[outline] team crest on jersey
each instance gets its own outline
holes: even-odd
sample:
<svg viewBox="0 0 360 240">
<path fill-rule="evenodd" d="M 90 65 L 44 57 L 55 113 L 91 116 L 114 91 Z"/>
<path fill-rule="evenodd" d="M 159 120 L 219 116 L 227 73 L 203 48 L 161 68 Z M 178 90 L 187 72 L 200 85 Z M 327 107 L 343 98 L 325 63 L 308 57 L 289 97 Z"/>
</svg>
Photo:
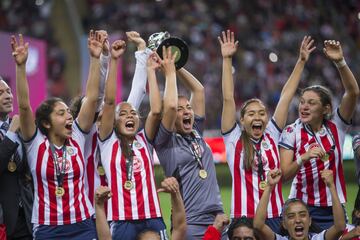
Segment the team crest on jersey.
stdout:
<svg viewBox="0 0 360 240">
<path fill-rule="evenodd" d="M 142 166 L 143 164 L 141 160 L 141 159 L 136 156 L 134 156 L 133 159 L 133 171 L 136 172 L 140 172 L 142 170 L 143 166 Z"/>
<path fill-rule="evenodd" d="M 270 148 L 270 144 L 266 141 L 262 141 L 262 143 L 261 144 L 263 149 L 265 150 L 269 150 Z"/>
<path fill-rule="evenodd" d="M 134 146 L 138 149 L 142 148 L 142 146 L 138 141 L 134 140 L 133 145 Z"/>
<path fill-rule="evenodd" d="M 294 130 L 292 126 L 288 126 L 285 130 L 287 131 L 285 132 L 292 133 Z"/>
<path fill-rule="evenodd" d="M 320 145 L 316 142 L 312 143 L 309 145 L 309 146 L 308 150 L 318 147 L 320 147 Z"/>
<path fill-rule="evenodd" d="M 322 127 L 319 132 L 320 137 L 321 136 L 325 136 L 326 134 L 326 129 L 323 127 Z"/>
<path fill-rule="evenodd" d="M 72 156 L 76 155 L 77 153 L 77 149 L 74 147 L 68 146 L 67 145 L 66 150 L 67 155 Z"/>
</svg>

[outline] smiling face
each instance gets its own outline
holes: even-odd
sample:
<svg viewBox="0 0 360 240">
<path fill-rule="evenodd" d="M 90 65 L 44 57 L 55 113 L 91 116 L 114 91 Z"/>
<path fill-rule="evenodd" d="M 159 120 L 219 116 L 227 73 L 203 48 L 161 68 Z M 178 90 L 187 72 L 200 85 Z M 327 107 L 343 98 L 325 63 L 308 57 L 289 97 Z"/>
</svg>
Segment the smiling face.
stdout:
<svg viewBox="0 0 360 240">
<path fill-rule="evenodd" d="M 0 81 L 0 115 L 6 117 L 7 117 L 7 115 L 13 111 L 13 96 L 10 88 L 5 81 L 1 80 Z"/>
<path fill-rule="evenodd" d="M 297 202 L 290 203 L 287 208 L 283 217 L 283 227 L 288 231 L 289 235 L 292 239 L 301 240 L 307 239 L 308 237 L 309 228 L 311 224 L 311 219 L 308 210 L 304 204 L 298 201 L 295 201 Z"/>
<path fill-rule="evenodd" d="M 331 106 L 330 105 L 326 105 L 324 106 L 321 101 L 319 94 L 313 91 L 309 90 L 304 92 L 300 99 L 299 108 L 299 116 L 302 123 L 305 123 L 316 126 L 322 123 L 326 114 L 330 114 L 331 110 Z"/>
<path fill-rule="evenodd" d="M 139 116 L 136 110 L 130 103 L 124 102 L 122 103 L 120 103 L 120 104 L 117 108 L 115 119 L 115 125 L 117 129 L 120 134 L 126 137 L 130 137 L 135 136 L 139 127 Z"/>
<path fill-rule="evenodd" d="M 268 122 L 268 117 L 265 106 L 264 106 L 260 100 L 255 100 L 245 105 L 245 107 L 242 111 L 242 115 L 240 121 L 241 124 L 244 129 L 251 138 L 256 139 L 260 139 L 264 132 Z"/>
<path fill-rule="evenodd" d="M 51 140 L 53 138 L 66 139 L 70 138 L 72 134 L 72 130 L 73 118 L 69 108 L 64 102 L 60 101 L 59 101 L 54 104 L 53 110 L 50 114 L 49 118 L 51 122 L 46 122 L 42 123 L 44 127 L 48 130 L 48 134 Z"/>
<path fill-rule="evenodd" d="M 178 101 L 177 116 L 175 124 L 175 128 L 177 133 L 185 135 L 190 134 L 193 128 L 194 120 L 194 112 L 191 106 L 189 101 L 184 97 L 179 97 Z"/>
</svg>

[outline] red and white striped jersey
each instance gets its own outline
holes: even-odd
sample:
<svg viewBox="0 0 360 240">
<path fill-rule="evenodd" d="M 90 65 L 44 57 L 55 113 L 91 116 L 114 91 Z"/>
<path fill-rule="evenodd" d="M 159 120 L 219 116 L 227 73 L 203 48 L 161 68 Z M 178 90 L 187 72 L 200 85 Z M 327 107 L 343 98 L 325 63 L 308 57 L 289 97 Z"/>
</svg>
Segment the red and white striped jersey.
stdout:
<svg viewBox="0 0 360 240">
<path fill-rule="evenodd" d="M 256 209 L 262 195 L 263 191 L 259 188 L 260 178 L 258 174 L 258 158 L 255 153 L 254 160 L 254 165 L 251 170 L 246 170 L 244 166 L 244 153 L 241 138 L 241 128 L 236 124 L 233 129 L 223 136 L 226 148 L 227 161 L 232 175 L 232 188 L 231 211 L 231 218 L 237 218 L 244 216 L 251 218 L 255 216 Z M 273 119 L 271 119 L 268 124 L 262 139 L 260 149 L 264 172 L 265 180 L 267 175 L 267 174 L 271 169 L 280 168 L 279 162 L 278 141 L 280 137 L 281 131 L 278 127 Z M 279 182 L 270 195 L 270 200 L 267 212 L 267 218 L 279 217 L 281 213 L 283 202 L 281 181 Z"/>
<path fill-rule="evenodd" d="M 131 179 L 133 185 L 132 189 L 128 190 L 123 187 L 127 179 L 126 168 L 126 159 L 122 153 L 119 140 L 114 131 L 108 138 L 103 141 L 99 140 L 99 145 L 101 152 L 101 158 L 108 182 L 108 186 L 111 188 L 113 196 L 108 202 L 108 206 L 107 217 L 109 221 L 122 220 L 130 220 L 147 219 L 161 217 L 161 212 L 155 183 L 153 163 L 152 148 L 147 141 L 145 136 L 145 132 L 142 129 L 135 137 L 132 149 L 134 153 L 133 164 L 133 172 Z"/>
<path fill-rule="evenodd" d="M 89 199 L 94 207 L 94 194 L 97 187 L 101 186 L 107 186 L 107 181 L 105 175 L 100 175 L 98 169 L 101 164 L 99 157 L 98 143 L 97 130 L 96 124 L 94 124 L 89 134 L 86 135 L 85 147 L 84 152 L 84 156 L 87 161 L 85 177 L 85 189 L 87 193 Z"/>
<path fill-rule="evenodd" d="M 25 143 L 29 166 L 33 177 L 34 185 L 34 201 L 32 215 L 32 223 L 36 224 L 51 225 L 57 225 L 70 224 L 82 221 L 89 218 L 94 214 L 94 210 L 85 192 L 85 181 L 84 177 L 85 171 L 85 162 L 83 156 L 83 151 L 85 142 L 85 138 L 83 133 L 80 129 L 76 120 L 73 125 L 72 137 L 68 141 L 66 145 L 66 160 L 62 152 L 62 147 L 55 146 L 56 151 L 59 155 L 57 162 L 61 166 L 62 162 L 65 161 L 65 173 L 63 183 L 63 187 L 65 192 L 62 197 L 56 196 L 55 192 L 58 185 L 54 160 L 48 138 L 37 129 L 33 138 Z"/>
<path fill-rule="evenodd" d="M 326 121 L 326 124 L 323 124 L 320 130 L 314 134 L 310 127 L 306 124 L 301 123 L 299 118 L 292 124 L 286 127 L 282 133 L 279 145 L 286 149 L 294 150 L 294 161 L 308 150 L 314 147 L 321 147 L 329 155 L 328 159 L 313 158 L 303 164 L 293 180 L 290 193 L 289 198 L 296 198 L 301 199 L 310 206 L 332 206 L 331 194 L 329 190 L 321 179 L 320 172 L 325 169 L 329 169 L 333 171 L 334 176 L 334 180 L 339 198 L 341 203 L 346 203 L 346 190 L 342 163 L 343 159 L 342 157 L 343 145 L 345 138 L 345 134 L 348 126 L 341 118 L 337 110 L 333 120 Z"/>
</svg>

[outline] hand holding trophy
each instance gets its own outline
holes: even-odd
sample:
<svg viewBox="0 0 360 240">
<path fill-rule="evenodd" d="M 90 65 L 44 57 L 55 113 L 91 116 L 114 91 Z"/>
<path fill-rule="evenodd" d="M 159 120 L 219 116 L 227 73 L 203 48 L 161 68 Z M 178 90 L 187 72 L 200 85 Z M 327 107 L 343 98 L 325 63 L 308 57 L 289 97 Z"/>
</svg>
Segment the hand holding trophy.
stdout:
<svg viewBox="0 0 360 240">
<path fill-rule="evenodd" d="M 148 42 L 148 47 L 152 50 L 156 50 L 157 54 L 162 58 L 163 58 L 162 53 L 162 48 L 164 45 L 167 49 L 167 47 L 171 47 L 172 54 L 177 51 L 177 56 L 175 60 L 175 66 L 177 70 L 181 68 L 186 64 L 188 57 L 188 47 L 186 43 L 181 39 L 176 37 L 170 37 L 170 34 L 167 32 L 157 32 L 159 33 L 154 33 L 149 37 Z"/>
</svg>

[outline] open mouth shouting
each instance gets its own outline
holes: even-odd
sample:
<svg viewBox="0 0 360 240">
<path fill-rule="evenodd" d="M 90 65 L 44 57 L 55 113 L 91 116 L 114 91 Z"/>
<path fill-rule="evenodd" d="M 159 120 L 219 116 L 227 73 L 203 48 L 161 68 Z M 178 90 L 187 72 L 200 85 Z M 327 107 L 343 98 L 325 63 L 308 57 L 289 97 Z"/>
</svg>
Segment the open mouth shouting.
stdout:
<svg viewBox="0 0 360 240">
<path fill-rule="evenodd" d="M 251 127 L 252 127 L 252 131 L 254 136 L 258 136 L 257 137 L 262 135 L 263 131 L 262 132 L 263 126 L 264 125 L 260 122 L 255 122 L 257 123 L 253 123 Z"/>
<path fill-rule="evenodd" d="M 296 237 L 303 237 L 304 235 L 304 227 L 302 226 L 295 226 L 295 233 Z"/>
<path fill-rule="evenodd" d="M 183 121 L 183 125 L 185 130 L 190 130 L 192 129 L 192 125 L 191 123 L 192 121 L 191 116 L 184 116 Z"/>
<path fill-rule="evenodd" d="M 129 131 L 133 132 L 135 129 L 135 122 L 132 120 L 130 120 L 126 122 L 125 125 L 126 130 Z"/>
<path fill-rule="evenodd" d="M 67 123 L 65 126 L 66 129 L 68 130 L 72 130 L 72 127 L 73 123 Z"/>
</svg>

